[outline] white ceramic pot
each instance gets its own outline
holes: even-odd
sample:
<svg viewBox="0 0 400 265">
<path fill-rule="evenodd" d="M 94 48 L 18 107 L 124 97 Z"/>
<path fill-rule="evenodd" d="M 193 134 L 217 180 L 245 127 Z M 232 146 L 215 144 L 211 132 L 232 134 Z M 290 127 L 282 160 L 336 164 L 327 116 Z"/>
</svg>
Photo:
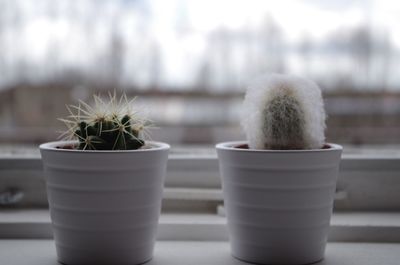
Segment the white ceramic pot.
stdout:
<svg viewBox="0 0 400 265">
<path fill-rule="evenodd" d="M 216 145 L 218 155 L 223 188 L 232 255 L 237 258 L 249 262 L 263 264 L 306 264 L 316 262 L 323 259 L 327 238 L 334 197 L 342 147 L 335 144 L 327 144 L 329 148 L 316 150 L 253 150 L 236 147 L 247 144 L 243 142 L 229 142 Z"/>
<path fill-rule="evenodd" d="M 169 148 L 168 144 L 156 142 L 147 142 L 148 149 L 116 151 L 87 151 L 59 148 L 76 142 L 60 142 L 43 143 L 40 147 L 46 177 L 48 198 L 58 259 L 61 263 L 68 264 L 138 264 L 146 262 L 152 258 L 162 198 L 163 186 Z"/>
</svg>

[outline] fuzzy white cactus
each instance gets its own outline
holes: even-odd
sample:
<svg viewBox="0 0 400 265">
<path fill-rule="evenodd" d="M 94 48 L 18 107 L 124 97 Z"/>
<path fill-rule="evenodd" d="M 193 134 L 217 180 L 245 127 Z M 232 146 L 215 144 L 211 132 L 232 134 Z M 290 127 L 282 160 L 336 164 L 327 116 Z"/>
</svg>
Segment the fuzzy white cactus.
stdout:
<svg viewBox="0 0 400 265">
<path fill-rule="evenodd" d="M 323 147 L 325 140 L 325 120 L 326 116 L 320 88 L 313 82 L 309 80 L 293 76 L 277 74 L 271 74 L 258 79 L 255 83 L 248 88 L 243 105 L 242 126 L 246 134 L 251 149 L 318 149 Z"/>
</svg>

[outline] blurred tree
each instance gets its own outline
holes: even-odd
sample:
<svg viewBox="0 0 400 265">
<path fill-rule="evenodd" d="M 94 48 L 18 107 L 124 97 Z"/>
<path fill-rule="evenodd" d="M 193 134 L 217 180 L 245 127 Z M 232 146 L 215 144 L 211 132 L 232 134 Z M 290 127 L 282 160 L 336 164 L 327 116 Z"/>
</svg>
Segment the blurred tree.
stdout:
<svg viewBox="0 0 400 265">
<path fill-rule="evenodd" d="M 371 84 L 370 81 L 370 72 L 372 49 L 372 40 L 370 30 L 366 25 L 364 25 L 357 28 L 350 32 L 349 47 L 350 56 L 352 56 L 354 64 L 357 82 L 360 87 L 369 88 Z"/>
<path fill-rule="evenodd" d="M 160 89 L 162 85 L 162 57 L 161 50 L 157 42 L 153 41 L 150 50 L 150 54 L 148 64 L 149 65 L 148 72 L 151 77 L 150 79 L 151 81 L 150 87 L 153 89 Z"/>
<path fill-rule="evenodd" d="M 196 82 L 195 82 L 199 89 L 204 91 L 211 90 L 211 75 L 212 75 L 210 63 L 208 55 L 204 56 L 199 68 L 196 79 L 197 79 Z"/>
<path fill-rule="evenodd" d="M 106 67 L 109 71 L 109 82 L 114 86 L 119 87 L 121 83 L 120 84 L 121 75 L 123 71 L 123 64 L 125 52 L 124 40 L 120 35 L 117 28 L 114 25 L 111 30 L 110 37 L 109 49 L 109 53 L 108 64 Z"/>
<path fill-rule="evenodd" d="M 299 46 L 299 52 L 302 59 L 302 63 L 303 71 L 304 72 L 307 77 L 311 74 L 312 58 L 313 50 L 314 46 L 313 45 L 313 41 L 310 35 L 306 33 L 304 33 L 300 41 Z"/>
<path fill-rule="evenodd" d="M 283 72 L 285 69 L 285 63 L 284 52 L 287 47 L 284 47 L 286 43 L 284 39 L 282 30 L 278 23 L 274 19 L 271 15 L 267 14 L 264 19 L 260 33 L 260 42 L 262 46 L 258 58 L 261 58 L 260 67 L 260 72 L 270 71 L 273 72 Z"/>
</svg>

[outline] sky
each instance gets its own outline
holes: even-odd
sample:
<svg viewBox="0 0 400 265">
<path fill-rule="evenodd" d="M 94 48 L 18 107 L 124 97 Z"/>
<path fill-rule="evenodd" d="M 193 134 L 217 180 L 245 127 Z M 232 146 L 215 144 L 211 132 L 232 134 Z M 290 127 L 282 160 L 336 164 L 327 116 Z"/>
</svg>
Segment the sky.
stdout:
<svg viewBox="0 0 400 265">
<path fill-rule="evenodd" d="M 333 33 L 347 29 L 354 29 L 362 25 L 370 27 L 373 33 L 384 33 L 393 45 L 394 58 L 390 63 L 388 82 L 394 87 L 398 87 L 400 83 L 398 68 L 398 51 L 400 47 L 400 1 L 380 0 L 279 0 L 152 0 L 84 0 L 78 1 L 62 0 L 0 0 L 0 21 L 3 21 L 0 36 L 0 43 L 3 53 L 0 57 L 4 70 L 2 75 L 9 75 L 0 81 L 9 80 L 14 81 L 19 78 L 15 67 L 23 62 L 37 66 L 30 76 L 40 79 L 49 75 L 49 69 L 56 68 L 50 65 L 55 61 L 64 68 L 78 67 L 84 73 L 90 73 L 94 65 L 99 65 L 99 54 L 106 54 L 110 44 L 110 32 L 114 27 L 125 43 L 125 49 L 122 78 L 144 84 L 153 82 L 154 62 L 160 61 L 161 81 L 169 86 L 182 87 L 193 86 L 197 79 L 198 72 L 205 66 L 204 58 L 211 57 L 212 70 L 215 74 L 214 87 L 223 87 L 232 77 L 224 76 L 223 64 L 218 63 L 218 55 L 210 55 L 210 35 L 221 29 L 231 32 L 261 32 L 267 23 L 274 23 L 282 33 L 285 49 L 298 45 L 306 37 L 316 44 L 324 43 Z M 320 68 L 327 72 L 340 68 L 350 72 L 349 58 L 340 59 L 322 58 L 308 67 L 314 75 L 326 78 L 327 73 L 321 73 Z M 233 85 L 239 85 L 256 73 L 245 74 L 245 54 L 234 47 L 229 57 L 236 72 L 235 76 L 245 76 L 234 81 Z M 298 54 L 288 51 L 284 58 L 289 71 L 298 74 L 306 74 Z M 16 18 L 20 21 L 15 28 L 10 26 Z M 154 58 L 154 50 L 160 58 Z"/>
</svg>

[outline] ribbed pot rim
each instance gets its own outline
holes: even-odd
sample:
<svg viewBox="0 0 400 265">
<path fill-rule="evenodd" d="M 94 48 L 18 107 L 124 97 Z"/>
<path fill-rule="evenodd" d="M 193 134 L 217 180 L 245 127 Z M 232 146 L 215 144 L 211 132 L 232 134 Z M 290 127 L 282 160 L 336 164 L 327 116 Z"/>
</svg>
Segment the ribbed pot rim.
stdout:
<svg viewBox="0 0 400 265">
<path fill-rule="evenodd" d="M 281 150 L 249 149 L 239 148 L 236 146 L 245 145 L 249 143 L 246 141 L 231 141 L 229 142 L 225 142 L 219 143 L 215 146 L 217 150 L 222 150 L 238 152 L 257 153 L 309 153 L 328 152 L 342 150 L 343 148 L 342 146 L 337 144 L 331 143 L 325 143 L 327 144 L 324 144 L 329 146 L 329 148 L 313 149 L 297 150 L 299 149 L 293 150 Z"/>
<path fill-rule="evenodd" d="M 71 140 L 73 141 L 56 141 L 44 143 L 39 146 L 40 150 L 52 151 L 56 152 L 89 153 L 128 153 L 149 152 L 153 152 L 163 150 L 168 150 L 170 149 L 170 145 L 166 143 L 154 141 L 146 141 L 146 146 L 147 146 L 151 147 L 146 149 L 126 150 L 87 150 L 69 149 L 57 148 L 57 147 L 69 145 L 74 145 L 78 144 L 78 141 L 77 141 Z"/>
</svg>

